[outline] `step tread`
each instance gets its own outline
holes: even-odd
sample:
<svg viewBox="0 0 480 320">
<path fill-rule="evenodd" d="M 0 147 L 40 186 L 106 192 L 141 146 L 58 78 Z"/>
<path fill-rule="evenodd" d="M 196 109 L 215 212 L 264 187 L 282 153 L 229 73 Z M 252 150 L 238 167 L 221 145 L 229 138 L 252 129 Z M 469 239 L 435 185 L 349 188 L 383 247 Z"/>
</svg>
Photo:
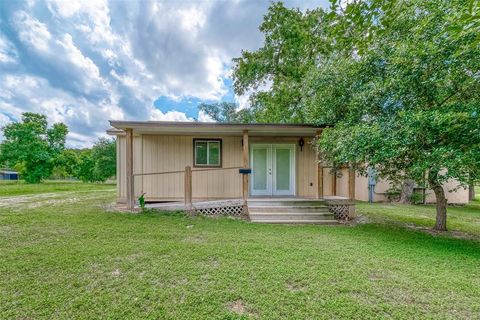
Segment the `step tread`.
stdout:
<svg viewBox="0 0 480 320">
<path fill-rule="evenodd" d="M 259 215 L 280 215 L 285 216 L 293 215 L 291 216 L 304 215 L 313 215 L 330 216 L 334 216 L 334 214 L 329 212 L 279 212 L 275 211 L 261 212 L 253 212 L 249 211 L 249 214 L 254 216 Z"/>
<path fill-rule="evenodd" d="M 257 219 L 252 219 L 251 222 L 256 223 L 268 223 L 289 224 L 338 224 L 338 221 L 334 220 L 310 219 L 312 220 L 305 219 L 299 220 L 283 220 Z"/>
</svg>

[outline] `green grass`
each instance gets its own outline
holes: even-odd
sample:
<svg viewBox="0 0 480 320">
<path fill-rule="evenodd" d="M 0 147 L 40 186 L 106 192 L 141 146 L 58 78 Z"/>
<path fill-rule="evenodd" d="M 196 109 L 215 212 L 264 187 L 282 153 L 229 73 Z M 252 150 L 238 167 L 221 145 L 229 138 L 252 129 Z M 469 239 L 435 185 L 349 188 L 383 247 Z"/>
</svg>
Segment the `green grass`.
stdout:
<svg viewBox="0 0 480 320">
<path fill-rule="evenodd" d="M 115 188 L 115 184 L 93 183 L 83 183 L 79 181 L 53 181 L 55 180 L 46 181 L 40 184 L 29 184 L 22 181 L 10 181 L 2 180 L 0 183 L 0 197 L 4 196 L 21 195 L 25 195 L 56 192 L 63 191 L 81 191 L 102 190 Z"/>
<path fill-rule="evenodd" d="M 372 222 L 383 223 L 404 223 L 422 227 L 434 227 L 436 213 L 434 205 L 408 205 L 381 203 L 370 204 L 361 202 L 357 204 L 358 210 L 369 218 Z M 456 232 L 461 232 L 476 236 L 480 239 L 480 201 L 478 200 L 464 206 L 449 206 L 447 212 L 447 229 Z"/>
<path fill-rule="evenodd" d="M 67 190 L 48 197 L 37 195 L 0 198 L 0 318 L 65 319 L 249 319 L 324 319 L 425 318 L 478 319 L 480 314 L 480 241 L 458 239 L 447 236 L 435 236 L 403 227 L 400 223 L 389 223 L 409 214 L 393 214 L 394 208 L 387 208 L 386 219 L 378 218 L 386 206 L 360 205 L 372 222 L 355 226 L 298 226 L 253 224 L 226 218 L 190 218 L 180 214 L 130 214 L 111 211 L 110 206 L 115 197 L 115 190 L 97 190 L 98 185 L 80 186 L 84 192 L 74 194 L 68 185 Z M 478 204 L 472 208 L 458 208 L 458 219 L 478 215 Z M 399 206 L 399 212 L 413 211 L 421 207 L 413 206 L 407 210 Z M 20 204 L 5 199 L 22 198 Z"/>
</svg>

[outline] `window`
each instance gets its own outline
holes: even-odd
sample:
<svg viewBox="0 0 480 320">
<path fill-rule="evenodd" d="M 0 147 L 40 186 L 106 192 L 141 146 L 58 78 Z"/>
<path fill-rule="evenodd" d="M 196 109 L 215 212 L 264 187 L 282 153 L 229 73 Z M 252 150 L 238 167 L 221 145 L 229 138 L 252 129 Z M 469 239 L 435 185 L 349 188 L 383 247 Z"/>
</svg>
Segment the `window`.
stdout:
<svg viewBox="0 0 480 320">
<path fill-rule="evenodd" d="M 194 139 L 194 166 L 204 166 L 221 167 L 221 139 Z"/>
</svg>

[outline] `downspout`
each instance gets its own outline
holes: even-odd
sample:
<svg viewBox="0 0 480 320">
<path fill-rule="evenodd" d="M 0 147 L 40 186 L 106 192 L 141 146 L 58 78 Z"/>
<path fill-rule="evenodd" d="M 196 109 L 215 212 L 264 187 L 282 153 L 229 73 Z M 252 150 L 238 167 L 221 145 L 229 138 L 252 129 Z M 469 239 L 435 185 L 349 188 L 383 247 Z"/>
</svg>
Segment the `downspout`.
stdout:
<svg viewBox="0 0 480 320">
<path fill-rule="evenodd" d="M 369 203 L 373 203 L 374 201 L 374 197 L 376 181 L 376 173 L 374 169 L 370 167 L 368 169 L 368 199 Z"/>
</svg>

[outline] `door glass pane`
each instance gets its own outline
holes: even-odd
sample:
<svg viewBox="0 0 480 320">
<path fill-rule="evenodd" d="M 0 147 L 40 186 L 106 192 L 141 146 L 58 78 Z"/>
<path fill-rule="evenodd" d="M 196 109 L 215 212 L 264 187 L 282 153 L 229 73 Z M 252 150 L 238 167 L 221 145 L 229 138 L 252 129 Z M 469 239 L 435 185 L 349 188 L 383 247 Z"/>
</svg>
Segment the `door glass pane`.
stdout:
<svg viewBox="0 0 480 320">
<path fill-rule="evenodd" d="M 254 147 L 253 152 L 253 190 L 267 190 L 267 149 L 265 148 L 259 149 Z"/>
<path fill-rule="evenodd" d="M 290 149 L 283 149 L 277 148 L 276 151 L 276 190 L 290 190 Z"/>
<path fill-rule="evenodd" d="M 220 143 L 218 142 L 210 142 L 208 143 L 209 151 L 209 165 L 220 165 Z"/>
<path fill-rule="evenodd" d="M 205 141 L 196 141 L 195 146 L 195 151 L 196 149 L 195 156 L 195 160 L 197 165 L 206 165 L 207 163 L 207 142 Z"/>
</svg>

